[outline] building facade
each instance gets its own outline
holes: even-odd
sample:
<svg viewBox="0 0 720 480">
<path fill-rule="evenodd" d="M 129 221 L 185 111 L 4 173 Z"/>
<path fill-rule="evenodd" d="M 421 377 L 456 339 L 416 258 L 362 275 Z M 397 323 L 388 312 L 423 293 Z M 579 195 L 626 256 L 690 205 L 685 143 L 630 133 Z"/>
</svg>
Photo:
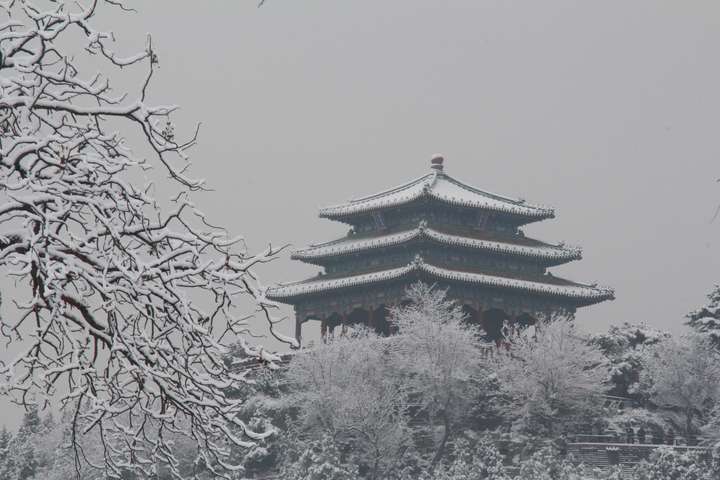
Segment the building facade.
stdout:
<svg viewBox="0 0 720 480">
<path fill-rule="evenodd" d="M 296 336 L 300 342 L 303 323 L 313 320 L 319 321 L 322 336 L 333 335 L 335 329 L 361 323 L 385 334 L 391 333 L 393 327 L 388 323 L 387 308 L 403 303 L 406 287 L 414 282 L 422 281 L 447 290 L 449 296 L 462 304 L 470 321 L 484 327 L 488 341 L 499 340 L 504 324 L 530 325 L 556 314 L 573 314 L 577 308 L 615 298 L 612 289 L 573 282 L 553 275 L 547 269 L 581 258 L 581 249 L 562 245 L 553 245 L 526 237 L 521 229 L 523 225 L 555 217 L 552 209 L 483 191 L 460 182 L 445 173 L 443 157 L 434 157 L 429 173 L 404 185 L 370 196 L 320 210 L 320 217 L 345 223 L 351 227 L 347 236 L 337 240 L 311 246 L 293 253 L 292 259 L 323 267 L 323 272 L 308 280 L 271 287 L 266 294 L 269 299 L 294 306 L 296 317 Z"/>
</svg>

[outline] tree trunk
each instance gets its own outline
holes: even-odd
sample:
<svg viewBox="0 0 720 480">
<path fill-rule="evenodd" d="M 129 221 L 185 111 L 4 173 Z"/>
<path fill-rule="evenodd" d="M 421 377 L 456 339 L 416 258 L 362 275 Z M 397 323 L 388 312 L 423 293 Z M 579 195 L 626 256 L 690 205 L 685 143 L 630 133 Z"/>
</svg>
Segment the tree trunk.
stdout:
<svg viewBox="0 0 720 480">
<path fill-rule="evenodd" d="M 685 429 L 686 441 L 690 442 L 690 438 L 692 434 L 692 427 L 693 411 L 691 408 L 687 409 L 686 410 L 686 424 Z"/>
<path fill-rule="evenodd" d="M 378 475 L 379 465 L 379 460 L 380 456 L 378 452 L 376 452 L 375 457 L 374 464 L 372 470 L 371 477 L 370 475 L 370 480 L 376 480 Z"/>
<path fill-rule="evenodd" d="M 436 467 L 437 464 L 441 459 L 443 455 L 450 436 L 451 431 L 449 418 L 447 412 L 443 409 L 442 417 L 444 430 L 442 439 L 434 455 L 429 468 L 429 472 L 432 473 Z"/>
</svg>

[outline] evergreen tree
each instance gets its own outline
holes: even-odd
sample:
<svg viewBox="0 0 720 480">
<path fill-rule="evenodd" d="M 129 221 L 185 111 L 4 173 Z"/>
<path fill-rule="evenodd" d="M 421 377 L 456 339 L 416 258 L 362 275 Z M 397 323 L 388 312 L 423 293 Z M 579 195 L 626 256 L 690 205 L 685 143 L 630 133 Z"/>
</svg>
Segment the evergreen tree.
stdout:
<svg viewBox="0 0 720 480">
<path fill-rule="evenodd" d="M 599 347 L 608 359 L 610 368 L 610 385 L 609 394 L 626 397 L 631 397 L 636 395 L 646 348 L 659 342 L 669 336 L 669 334 L 649 327 L 645 323 L 631 324 L 626 322 L 619 326 L 611 326 L 607 333 L 594 334 L 590 339 L 591 344 Z"/>
<path fill-rule="evenodd" d="M 634 480 L 715 480 L 720 477 L 720 465 L 712 459 L 704 458 L 694 452 L 679 452 L 670 448 L 660 448 L 652 453 L 648 461 L 642 463 L 637 467 L 630 478 Z"/>
<path fill-rule="evenodd" d="M 693 312 L 688 315 L 689 321 L 686 323 L 698 333 L 709 338 L 716 347 L 720 349 L 720 285 L 716 285 L 714 289 L 708 296 L 709 303 Z"/>
<path fill-rule="evenodd" d="M 557 450 L 548 447 L 537 451 L 533 456 L 522 463 L 519 475 L 515 477 L 515 480 L 585 480 L 590 476 L 582 466 L 575 466 L 570 458 L 563 457 Z"/>
<path fill-rule="evenodd" d="M 52 412 L 48 412 L 42 420 L 41 424 L 41 428 L 43 432 L 48 432 L 52 431 L 56 429 L 58 425 L 56 423 Z"/>
<path fill-rule="evenodd" d="M 655 346 L 646 359 L 641 380 L 641 386 L 655 405 L 676 410 L 685 417 L 685 434 L 690 438 L 697 433 L 697 427 L 702 426 L 715 406 L 720 404 L 720 354 L 707 337 L 695 334 L 679 338 L 669 338 Z"/>
<path fill-rule="evenodd" d="M 37 406 L 29 406 L 24 414 L 22 422 L 18 433 L 19 435 L 24 433 L 31 434 L 36 434 L 40 432 L 42 424 L 42 420 L 39 414 Z"/>
<path fill-rule="evenodd" d="M 355 480 L 359 477 L 357 467 L 343 462 L 341 454 L 334 441 L 326 435 L 319 440 L 310 442 L 299 452 L 299 456 L 285 467 L 282 473 L 282 478 L 289 480 Z"/>
<path fill-rule="evenodd" d="M 437 468 L 432 476 L 432 480 L 510 480 L 505 473 L 502 456 L 494 444 L 486 439 L 482 439 L 475 446 L 471 447 L 470 443 L 463 439 L 457 442 L 454 449 L 452 460 L 442 464 Z"/>
<path fill-rule="evenodd" d="M 4 463 L 8 453 L 7 450 L 12 439 L 12 437 L 4 425 L 0 433 L 0 464 Z"/>
<path fill-rule="evenodd" d="M 37 478 L 40 468 L 52 462 L 50 447 L 46 444 L 52 439 L 50 435 L 53 431 L 52 420 L 43 420 L 36 406 L 31 406 L 26 410 L 17 433 L 13 438 L 5 429 L 0 435 L 0 478 L 4 480 L 25 480 Z"/>
<path fill-rule="evenodd" d="M 13 439 L 11 434 L 8 432 L 7 428 L 3 426 L 3 428 L 0 432 L 0 478 L 5 479 L 10 478 L 10 473 L 12 468 L 11 461 L 11 456 L 9 452 L 10 446 Z"/>
<path fill-rule="evenodd" d="M 35 446 L 38 435 L 41 430 L 42 422 L 36 406 L 31 406 L 25 413 L 15 441 L 14 456 L 19 460 L 17 476 L 18 480 L 26 480 L 34 477 L 38 469 L 38 464 Z"/>
</svg>

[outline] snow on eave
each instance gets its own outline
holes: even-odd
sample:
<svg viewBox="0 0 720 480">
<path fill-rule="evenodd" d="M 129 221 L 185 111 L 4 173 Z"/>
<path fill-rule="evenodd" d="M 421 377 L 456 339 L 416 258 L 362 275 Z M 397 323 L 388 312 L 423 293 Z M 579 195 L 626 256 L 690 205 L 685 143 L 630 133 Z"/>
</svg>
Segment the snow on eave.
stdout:
<svg viewBox="0 0 720 480">
<path fill-rule="evenodd" d="M 458 181 L 444 173 L 434 172 L 401 186 L 373 195 L 361 198 L 342 204 L 321 208 L 318 215 L 322 218 L 339 219 L 351 216 L 380 210 L 405 205 L 424 197 L 453 205 L 469 208 L 474 208 L 521 216 L 533 219 L 554 218 L 554 209 L 526 203 L 520 199 L 516 199 L 484 191 L 467 185 Z M 457 191 L 452 192 L 442 191 L 447 189 L 448 184 L 453 186 Z"/>
<path fill-rule="evenodd" d="M 582 258 L 582 252 L 579 247 L 551 246 L 533 246 L 521 245 L 504 242 L 477 239 L 444 233 L 427 227 L 422 223 L 418 228 L 388 235 L 357 240 L 334 241 L 299 250 L 293 253 L 290 258 L 303 261 L 352 254 L 379 248 L 397 246 L 418 239 L 428 239 L 446 245 L 483 250 L 495 253 L 521 256 L 544 260 L 559 261 L 567 261 L 578 260 Z"/>
<path fill-rule="evenodd" d="M 426 263 L 418 256 L 414 261 L 404 267 L 346 277 L 323 280 L 316 280 L 294 283 L 271 288 L 267 290 L 267 297 L 274 300 L 281 301 L 296 297 L 329 292 L 345 288 L 356 287 L 374 283 L 399 279 L 414 273 L 424 273 L 434 278 L 473 284 L 490 287 L 520 290 L 535 294 L 559 297 L 584 302 L 596 303 L 606 300 L 614 299 L 614 292 L 611 288 L 580 284 L 566 285 L 557 285 L 528 280 L 515 279 L 479 273 L 457 271 L 436 266 Z"/>
<path fill-rule="evenodd" d="M 423 186 L 430 185 L 434 182 L 438 174 L 434 172 L 422 176 L 410 182 L 370 195 L 355 198 L 350 200 L 348 204 L 363 202 L 371 200 L 408 189 L 409 188 L 422 184 Z M 335 207 L 343 206 L 341 204 Z"/>
<path fill-rule="evenodd" d="M 543 205 L 527 203 L 524 199 L 511 197 L 494 193 L 471 186 L 460 181 L 446 174 L 442 174 L 445 180 L 454 184 L 461 188 L 481 196 L 488 197 L 500 201 L 516 205 L 525 208 L 535 210 L 542 214 L 554 216 L 554 209 Z"/>
<path fill-rule="evenodd" d="M 417 192 L 412 192 L 397 199 L 395 203 L 383 202 L 377 202 L 379 206 L 366 209 L 362 209 L 361 205 L 369 203 L 379 199 L 400 193 L 421 185 L 420 193 L 422 193 L 424 187 L 428 186 L 434 178 L 436 174 L 430 173 L 408 183 L 371 195 L 350 200 L 345 203 L 323 207 L 319 208 L 319 217 L 324 218 L 343 217 L 349 209 L 354 211 L 349 214 L 359 213 L 389 206 L 401 205 L 413 201 L 421 196 Z"/>
</svg>

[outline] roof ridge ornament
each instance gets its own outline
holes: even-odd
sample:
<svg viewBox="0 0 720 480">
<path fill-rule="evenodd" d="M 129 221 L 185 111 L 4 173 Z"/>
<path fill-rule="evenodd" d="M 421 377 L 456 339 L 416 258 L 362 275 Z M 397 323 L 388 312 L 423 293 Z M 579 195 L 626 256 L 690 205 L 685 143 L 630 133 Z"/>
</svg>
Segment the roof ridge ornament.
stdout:
<svg viewBox="0 0 720 480">
<path fill-rule="evenodd" d="M 434 154 L 431 160 L 431 169 L 435 171 L 437 173 L 442 173 L 444 169 L 444 157 L 440 154 Z"/>
<path fill-rule="evenodd" d="M 428 223 L 426 219 L 422 219 L 419 223 L 417 228 L 420 233 L 424 233 L 424 232 L 428 227 Z"/>
<path fill-rule="evenodd" d="M 428 177 L 432 180 L 425 182 L 422 188 L 422 195 L 427 196 L 431 194 L 434 181 L 437 177 L 437 173 L 433 173 L 432 177 Z"/>
<path fill-rule="evenodd" d="M 424 265 L 424 261 L 421 255 L 420 254 L 416 254 L 411 264 L 412 268 L 420 268 Z"/>
</svg>

